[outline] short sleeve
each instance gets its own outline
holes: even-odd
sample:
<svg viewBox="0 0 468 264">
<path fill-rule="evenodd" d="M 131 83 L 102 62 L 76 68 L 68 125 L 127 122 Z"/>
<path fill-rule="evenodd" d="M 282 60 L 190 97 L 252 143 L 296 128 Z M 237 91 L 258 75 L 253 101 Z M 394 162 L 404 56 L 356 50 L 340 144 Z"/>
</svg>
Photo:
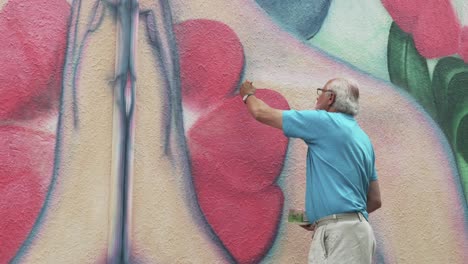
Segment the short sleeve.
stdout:
<svg viewBox="0 0 468 264">
<path fill-rule="evenodd" d="M 370 178 L 370 181 L 374 181 L 378 179 L 377 174 L 375 167 L 374 165 L 373 171 Z"/>
<path fill-rule="evenodd" d="M 288 110 L 282 112 L 282 120 L 283 132 L 287 137 L 300 138 L 307 141 L 311 141 L 317 137 L 323 129 L 324 111 L 310 110 L 296 111 L 298 110 Z"/>
<path fill-rule="evenodd" d="M 372 154 L 372 171 L 370 177 L 370 181 L 374 181 L 378 179 L 377 174 L 376 168 L 375 165 L 375 155 L 373 151 Z"/>
</svg>

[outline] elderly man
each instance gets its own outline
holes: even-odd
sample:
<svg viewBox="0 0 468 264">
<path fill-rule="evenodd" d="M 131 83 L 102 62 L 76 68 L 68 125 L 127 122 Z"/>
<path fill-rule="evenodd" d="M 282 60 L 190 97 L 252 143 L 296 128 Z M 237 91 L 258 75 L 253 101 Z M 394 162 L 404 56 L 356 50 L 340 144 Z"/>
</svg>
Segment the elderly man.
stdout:
<svg viewBox="0 0 468 264">
<path fill-rule="evenodd" d="M 371 227 L 368 222 L 368 214 L 381 207 L 380 191 L 375 166 L 375 157 L 373 147 L 368 136 L 359 126 L 354 117 L 358 111 L 359 90 L 357 84 L 349 80 L 339 78 L 328 81 L 324 87 L 317 89 L 318 96 L 315 106 L 315 110 L 304 110 L 300 111 L 292 110 L 285 111 L 269 107 L 266 103 L 255 97 L 255 87 L 248 80 L 241 85 L 240 94 L 249 111 L 255 119 L 265 124 L 282 130 L 287 137 L 300 138 L 308 145 L 306 175 L 306 215 L 312 224 L 303 226 L 307 230 L 314 231 L 309 256 L 309 263 L 354 263 L 358 264 L 371 263 L 375 250 L 375 238 Z"/>
</svg>

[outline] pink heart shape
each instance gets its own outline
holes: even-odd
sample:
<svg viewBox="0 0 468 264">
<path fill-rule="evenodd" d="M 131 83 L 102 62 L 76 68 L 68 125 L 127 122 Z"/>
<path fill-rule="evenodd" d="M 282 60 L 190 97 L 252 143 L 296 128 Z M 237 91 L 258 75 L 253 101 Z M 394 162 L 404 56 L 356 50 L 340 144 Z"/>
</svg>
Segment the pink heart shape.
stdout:
<svg viewBox="0 0 468 264">
<path fill-rule="evenodd" d="M 272 244 L 276 234 L 284 199 L 281 190 L 275 183 L 281 171 L 286 152 L 287 139 L 280 131 L 259 123 L 252 118 L 239 97 L 225 99 L 223 104 L 209 114 L 199 119 L 190 130 L 188 136 L 188 142 L 192 159 L 192 173 L 199 204 L 208 222 L 229 252 L 240 263 L 254 263 L 260 260 Z M 278 94 L 269 90 L 257 90 L 257 96 L 273 106 L 279 108 L 287 108 L 287 102 Z"/>
<path fill-rule="evenodd" d="M 251 117 L 240 97 L 234 95 L 233 91 L 238 85 L 244 62 L 242 46 L 235 33 L 227 26 L 219 22 L 207 20 L 191 20 L 175 26 L 181 63 L 183 106 L 192 108 L 202 115 L 190 129 L 187 135 L 191 159 L 192 176 L 200 207 L 209 225 L 232 257 L 239 263 L 253 263 L 261 260 L 273 243 L 280 220 L 284 197 L 276 182 L 282 168 L 288 141 L 281 131 L 259 123 Z M 276 108 L 287 109 L 288 105 L 285 99 L 279 94 L 270 90 L 257 90 L 257 96 Z"/>
</svg>

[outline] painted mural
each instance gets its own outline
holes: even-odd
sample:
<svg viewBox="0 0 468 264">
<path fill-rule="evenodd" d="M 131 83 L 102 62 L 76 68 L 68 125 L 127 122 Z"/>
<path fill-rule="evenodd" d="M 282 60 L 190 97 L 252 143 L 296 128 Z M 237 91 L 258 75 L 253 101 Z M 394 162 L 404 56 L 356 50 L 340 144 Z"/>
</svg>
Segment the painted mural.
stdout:
<svg viewBox="0 0 468 264">
<path fill-rule="evenodd" d="M 105 1 L 25 0 L 0 0 L 0 91 L 0 263 L 306 263 L 312 234 L 287 221 L 288 210 L 304 208 L 306 145 L 252 119 L 238 95 L 239 84 L 248 79 L 260 88 L 258 96 L 274 107 L 284 109 L 307 109 L 315 106 L 315 89 L 335 77 L 354 78 L 361 86 L 361 110 L 357 120 L 368 133 L 375 147 L 383 207 L 369 217 L 379 241 L 375 263 L 467 263 L 468 254 L 468 2 L 452 0 L 313 1 L 215 0 L 109 0 Z"/>
</svg>

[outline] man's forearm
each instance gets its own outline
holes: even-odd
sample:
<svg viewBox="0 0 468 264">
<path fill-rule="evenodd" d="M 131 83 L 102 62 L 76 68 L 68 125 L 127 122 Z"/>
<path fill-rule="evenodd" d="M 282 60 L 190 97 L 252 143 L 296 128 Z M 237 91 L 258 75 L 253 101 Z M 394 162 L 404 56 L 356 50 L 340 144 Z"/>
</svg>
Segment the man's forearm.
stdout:
<svg viewBox="0 0 468 264">
<path fill-rule="evenodd" d="M 257 120 L 261 122 L 262 116 L 265 116 L 267 111 L 270 107 L 264 102 L 260 99 L 256 98 L 255 95 L 252 95 L 248 97 L 246 102 L 248 110 L 253 117 Z"/>
<path fill-rule="evenodd" d="M 256 95 L 252 95 L 248 97 L 246 102 L 248 110 L 253 117 L 258 121 L 264 124 L 271 126 L 275 128 L 282 129 L 282 110 L 272 108 L 262 100 L 254 96 Z"/>
</svg>

